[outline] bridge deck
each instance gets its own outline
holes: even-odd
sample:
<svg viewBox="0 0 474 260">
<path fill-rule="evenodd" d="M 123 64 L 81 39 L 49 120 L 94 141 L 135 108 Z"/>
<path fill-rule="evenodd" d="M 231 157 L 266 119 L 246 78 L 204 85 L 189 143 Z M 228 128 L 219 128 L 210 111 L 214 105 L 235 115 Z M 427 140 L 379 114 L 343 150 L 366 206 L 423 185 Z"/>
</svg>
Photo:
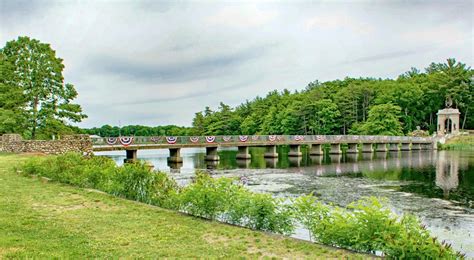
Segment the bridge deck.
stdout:
<svg viewBox="0 0 474 260">
<path fill-rule="evenodd" d="M 331 144 L 351 144 L 356 143 L 377 144 L 400 143 L 427 144 L 433 143 L 433 139 L 429 137 L 384 136 L 368 136 L 346 135 L 255 135 L 252 136 L 243 135 L 239 136 L 163 136 L 141 137 L 116 137 L 92 138 L 93 146 L 93 151 L 131 150 L 154 149 L 186 148 L 201 147 L 219 147 L 258 146 L 291 145 Z"/>
</svg>

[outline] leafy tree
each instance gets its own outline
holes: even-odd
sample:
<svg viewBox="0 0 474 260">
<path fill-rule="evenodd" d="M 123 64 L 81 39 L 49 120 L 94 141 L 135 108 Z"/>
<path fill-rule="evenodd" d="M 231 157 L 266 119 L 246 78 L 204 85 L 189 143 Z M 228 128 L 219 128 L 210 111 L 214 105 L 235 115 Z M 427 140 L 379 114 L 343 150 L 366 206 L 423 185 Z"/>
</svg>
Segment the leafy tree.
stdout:
<svg viewBox="0 0 474 260">
<path fill-rule="evenodd" d="M 26 101 L 21 88 L 14 84 L 15 80 L 14 67 L 5 57 L 0 51 L 0 134 L 7 133 L 23 133 L 26 122 L 26 116 L 23 110 L 26 104 Z"/>
<path fill-rule="evenodd" d="M 358 127 L 358 129 L 354 129 L 360 134 L 369 135 L 388 135 L 399 136 L 403 134 L 401 124 L 399 120 L 401 109 L 400 107 L 392 104 L 382 104 L 373 106 L 369 111 L 368 120 Z"/>
<path fill-rule="evenodd" d="M 56 127 L 52 127 L 47 124 L 52 123 L 56 125 L 58 123 L 66 124 L 67 121 L 78 122 L 87 117 L 82 112 L 81 106 L 70 102 L 77 97 L 77 93 L 73 85 L 64 83 L 64 79 L 62 74 L 64 67 L 63 60 L 57 57 L 55 52 L 49 45 L 28 37 L 19 37 L 18 39 L 7 42 L 5 47 L 1 51 L 5 56 L 7 61 L 14 65 L 14 72 L 15 81 L 12 83 L 21 88 L 27 102 L 26 112 L 28 117 L 28 126 L 30 130 L 32 140 L 37 137 L 38 128 L 43 128 L 43 133 L 48 129 L 59 129 Z M 54 134 L 58 132 L 50 132 Z"/>
</svg>

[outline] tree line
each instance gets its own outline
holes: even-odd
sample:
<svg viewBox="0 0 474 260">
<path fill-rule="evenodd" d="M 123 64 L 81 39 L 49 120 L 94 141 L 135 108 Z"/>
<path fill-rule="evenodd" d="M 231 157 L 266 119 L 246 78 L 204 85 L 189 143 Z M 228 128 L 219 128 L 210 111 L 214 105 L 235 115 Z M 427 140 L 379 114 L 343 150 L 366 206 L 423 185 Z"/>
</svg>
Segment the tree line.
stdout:
<svg viewBox="0 0 474 260">
<path fill-rule="evenodd" d="M 473 95 L 474 91 L 473 78 L 473 70 L 465 64 L 449 58 L 445 63 L 431 63 L 423 72 L 414 68 L 394 79 L 358 78 L 348 78 L 324 82 L 315 81 L 308 84 L 304 90 L 292 92 L 288 90 L 270 92 L 264 97 L 257 97 L 251 101 L 247 101 L 233 108 L 223 103 L 215 111 L 208 107 L 194 115 L 191 134 L 198 135 L 272 134 L 359 134 L 382 135 L 399 135 L 408 134 L 419 127 L 432 133 L 437 130 L 437 111 L 445 107 L 445 101 L 448 97 L 453 100 L 453 106 L 461 111 L 461 127 L 465 129 L 474 129 L 474 121 L 471 115 L 474 109 Z"/>
</svg>

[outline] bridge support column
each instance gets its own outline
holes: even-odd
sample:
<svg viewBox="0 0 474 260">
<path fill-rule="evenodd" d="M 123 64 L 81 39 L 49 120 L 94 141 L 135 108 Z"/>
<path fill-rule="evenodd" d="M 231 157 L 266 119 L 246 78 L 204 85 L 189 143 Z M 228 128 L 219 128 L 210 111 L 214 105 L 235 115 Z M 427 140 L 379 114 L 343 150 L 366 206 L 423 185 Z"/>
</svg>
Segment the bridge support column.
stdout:
<svg viewBox="0 0 474 260">
<path fill-rule="evenodd" d="M 387 152 L 387 147 L 385 143 L 377 143 L 376 146 L 376 152 Z"/>
<path fill-rule="evenodd" d="M 425 143 L 421 145 L 423 150 L 431 150 L 433 149 L 433 145 L 430 143 Z"/>
<path fill-rule="evenodd" d="M 270 146 L 266 146 L 266 151 L 264 155 L 264 158 L 278 158 L 277 147 L 278 146 L 272 145 Z"/>
<path fill-rule="evenodd" d="M 402 143 L 401 146 L 400 150 L 403 151 L 410 151 L 410 143 Z"/>
<path fill-rule="evenodd" d="M 216 147 L 206 147 L 206 156 L 205 160 L 208 161 L 219 161 L 219 159 L 220 159 L 218 154 L 217 151 L 218 148 Z"/>
<path fill-rule="evenodd" d="M 137 160 L 137 150 L 126 150 L 126 159 L 124 159 L 124 163 L 131 163 Z"/>
<path fill-rule="evenodd" d="M 278 164 L 278 158 L 264 158 L 265 162 L 266 168 L 277 168 Z"/>
<path fill-rule="evenodd" d="M 421 150 L 421 148 L 420 143 L 412 143 L 411 146 L 411 150 Z"/>
<path fill-rule="evenodd" d="M 358 153 L 358 149 L 356 148 L 358 148 L 357 143 L 348 143 L 348 150 L 347 148 L 346 153 Z"/>
<path fill-rule="evenodd" d="M 238 152 L 236 156 L 237 159 L 243 159 L 248 160 L 246 159 L 251 159 L 251 154 L 249 154 L 249 147 L 247 146 L 238 146 Z"/>
<path fill-rule="evenodd" d="M 390 143 L 389 146 L 389 151 L 399 151 L 399 144 L 397 143 Z"/>
<path fill-rule="evenodd" d="M 288 154 L 289 157 L 301 157 L 302 155 L 301 148 L 300 150 L 301 146 L 302 145 L 290 145 L 290 150 Z"/>
<path fill-rule="evenodd" d="M 170 148 L 169 151 L 170 151 L 170 155 L 167 159 L 168 162 L 173 163 L 182 163 L 183 161 L 182 157 L 180 155 L 180 148 Z"/>
<path fill-rule="evenodd" d="M 329 153 L 332 154 L 341 154 L 342 152 L 340 146 L 340 144 L 338 143 L 333 143 L 330 145 L 330 149 Z"/>
<path fill-rule="evenodd" d="M 321 144 L 312 144 L 310 150 L 310 155 L 323 155 L 323 152 L 321 148 Z"/>
<path fill-rule="evenodd" d="M 373 147 L 372 143 L 363 143 L 362 146 L 362 152 L 365 153 L 372 153 L 373 151 Z"/>
</svg>

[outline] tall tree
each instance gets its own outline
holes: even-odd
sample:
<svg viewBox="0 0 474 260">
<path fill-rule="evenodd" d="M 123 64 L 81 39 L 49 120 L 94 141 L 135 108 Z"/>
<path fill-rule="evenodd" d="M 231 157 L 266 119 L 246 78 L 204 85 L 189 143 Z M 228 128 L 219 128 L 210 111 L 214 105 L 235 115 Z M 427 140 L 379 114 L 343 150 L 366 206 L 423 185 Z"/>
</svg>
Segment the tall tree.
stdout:
<svg viewBox="0 0 474 260">
<path fill-rule="evenodd" d="M 63 72 L 64 67 L 63 60 L 57 57 L 55 52 L 49 45 L 28 37 L 20 37 L 16 40 L 9 41 L 1 51 L 5 56 L 8 61 L 14 65 L 15 85 L 21 88 L 27 101 L 27 106 L 26 110 L 28 117 L 28 123 L 32 140 L 37 137 L 38 128 L 42 127 L 46 130 L 49 124 L 64 124 L 68 121 L 75 122 L 79 122 L 87 116 L 82 113 L 81 106 L 70 102 L 77 97 L 77 93 L 73 85 L 64 83 Z M 52 129 L 58 129 L 56 126 Z"/>
<path fill-rule="evenodd" d="M 398 136 L 403 134 L 401 124 L 399 120 L 401 111 L 401 107 L 391 104 L 382 104 L 373 106 L 369 111 L 367 121 L 355 129 L 357 133 L 367 135 L 389 135 Z"/>
<path fill-rule="evenodd" d="M 26 100 L 20 87 L 14 84 L 15 82 L 14 66 L 4 56 L 0 51 L 0 134 L 7 133 L 23 133 L 26 121 L 26 116 L 24 112 L 24 108 L 26 104 Z"/>
</svg>

